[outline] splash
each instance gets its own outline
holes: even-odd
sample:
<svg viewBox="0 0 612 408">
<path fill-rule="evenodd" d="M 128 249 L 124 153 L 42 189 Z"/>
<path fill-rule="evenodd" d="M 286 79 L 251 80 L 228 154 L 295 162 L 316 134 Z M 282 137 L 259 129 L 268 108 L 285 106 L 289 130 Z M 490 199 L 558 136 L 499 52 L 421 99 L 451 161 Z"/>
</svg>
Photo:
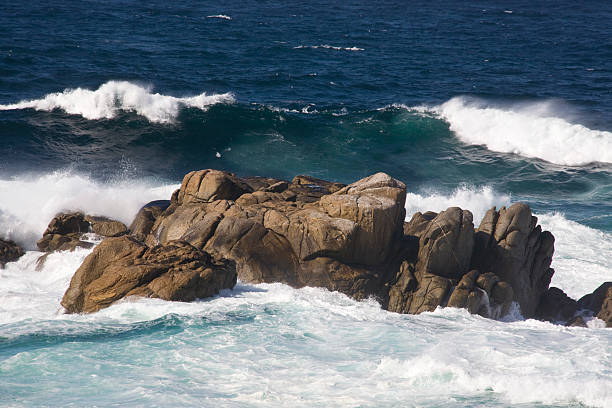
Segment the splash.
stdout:
<svg viewBox="0 0 612 408">
<path fill-rule="evenodd" d="M 95 90 L 79 88 L 73 89 L 66 89 L 62 92 L 49 94 L 40 99 L 24 101 L 14 104 L 0 105 L 0 110 L 10 110 L 33 109 L 41 111 L 51 111 L 55 109 L 59 109 L 69 114 L 80 115 L 89 120 L 102 119 L 113 119 L 119 111 L 129 111 L 145 117 L 152 123 L 172 123 L 178 115 L 181 108 L 190 107 L 205 110 L 213 105 L 223 103 L 229 104 L 234 102 L 234 96 L 230 93 L 208 95 L 204 93 L 190 97 L 176 97 L 152 92 L 152 87 L 146 87 L 125 81 L 108 81 Z"/>
<path fill-rule="evenodd" d="M 579 166 L 595 162 L 612 163 L 612 132 L 600 130 L 593 130 L 579 124 L 571 123 L 567 120 L 558 116 L 553 103 L 541 103 L 523 104 L 502 108 L 489 105 L 483 101 L 470 99 L 463 97 L 457 97 L 430 109 L 450 124 L 450 129 L 463 143 L 482 145 L 493 151 L 512 153 L 531 158 L 537 158 L 560 165 Z"/>
</svg>

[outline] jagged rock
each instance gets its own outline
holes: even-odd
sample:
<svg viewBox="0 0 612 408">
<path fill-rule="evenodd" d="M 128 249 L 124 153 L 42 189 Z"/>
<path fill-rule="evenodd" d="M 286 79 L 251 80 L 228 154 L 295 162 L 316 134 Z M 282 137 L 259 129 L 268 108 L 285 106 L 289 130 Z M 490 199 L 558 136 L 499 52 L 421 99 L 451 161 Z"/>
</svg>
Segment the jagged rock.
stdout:
<svg viewBox="0 0 612 408">
<path fill-rule="evenodd" d="M 472 256 L 474 227 L 471 212 L 455 207 L 451 207 L 435 216 L 429 223 L 420 237 L 420 246 L 418 258 L 417 269 L 425 273 L 456 279 L 460 279 L 468 270 Z"/>
<path fill-rule="evenodd" d="M 596 289 L 591 293 L 584 296 L 578 300 L 578 307 L 581 309 L 586 309 L 596 313 L 600 312 L 604 299 L 606 298 L 608 289 L 612 287 L 612 282 L 605 282 Z"/>
<path fill-rule="evenodd" d="M 575 316 L 579 309 L 577 302 L 569 297 L 560 288 L 552 287 L 542 294 L 538 307 L 536 310 L 535 317 L 541 320 L 553 322 L 568 322 Z"/>
<path fill-rule="evenodd" d="M 65 213 L 59 214 L 52 219 L 44 233 L 42 238 L 36 243 L 40 251 L 47 252 L 69 250 L 73 250 L 77 247 L 90 248 L 93 244 L 79 240 L 81 236 L 89 231 L 90 225 L 84 218 L 84 214 L 78 212 L 74 213 Z"/>
<path fill-rule="evenodd" d="M 529 206 L 522 203 L 517 203 L 506 209 L 505 206 L 498 211 L 494 208 L 488 211 L 475 234 L 472 261 L 472 267 L 476 269 L 491 271 L 502 280 L 510 284 L 514 293 L 514 299 L 519 303 L 523 316 L 528 317 L 534 316 L 540 297 L 548 288 L 554 271 L 550 267 L 554 246 L 554 238 L 550 232 L 541 230 L 536 217 L 532 216 Z"/>
<path fill-rule="evenodd" d="M 256 177 L 242 178 L 219 170 L 201 170 L 187 174 L 168 202 L 148 204 L 141 209 L 130 227 L 130 235 L 106 239 L 81 266 L 64 298 L 64 306 L 70 311 L 94 311 L 125 296 L 136 295 L 185 300 L 200 296 L 198 282 L 202 281 L 201 270 L 227 270 L 225 262 L 231 262 L 242 282 L 282 282 L 295 287 L 316 286 L 336 290 L 358 299 L 374 296 L 388 310 L 403 313 L 419 313 L 447 306 L 462 307 L 484 316 L 500 317 L 506 314 L 513 300 L 517 300 L 526 316 L 532 315 L 554 272 L 549 268 L 554 240 L 549 232 L 542 232 L 527 205 L 520 204 L 498 211 L 490 210 L 475 234 L 470 211 L 452 207 L 439 213 L 415 213 L 409 222 L 404 222 L 406 185 L 381 172 L 348 185 L 333 183 L 305 176 L 297 176 L 290 182 L 272 178 Z"/>
<path fill-rule="evenodd" d="M 182 204 L 211 202 L 217 200 L 234 200 L 243 194 L 248 192 L 252 192 L 252 188 L 246 183 L 230 173 L 210 169 L 191 172 L 185 176 L 178 194 L 178 202 Z"/>
<path fill-rule="evenodd" d="M 89 242 L 81 241 L 81 236 L 91 230 L 95 233 L 101 236 L 110 237 L 119 236 L 127 233 L 127 227 L 122 223 L 105 217 L 85 215 L 79 212 L 73 213 L 62 213 L 55 216 L 49 224 L 42 237 L 37 243 L 39 250 L 44 252 L 48 252 L 68 250 L 73 250 L 78 247 L 86 248 L 90 248 L 94 245 Z M 41 258 L 42 262 L 46 258 Z"/>
<path fill-rule="evenodd" d="M 586 309 L 591 311 L 595 315 L 606 323 L 607 327 L 612 327 L 612 282 L 606 282 L 601 285 L 593 292 L 584 296 L 578 300 L 578 307 L 581 309 Z"/>
<path fill-rule="evenodd" d="M 170 206 L 170 200 L 157 200 L 148 203 L 141 208 L 130 225 L 129 229 L 130 235 L 131 235 L 138 240 L 144 241 L 151 232 L 151 230 L 157 219 L 161 214 L 165 210 Z"/>
<path fill-rule="evenodd" d="M 13 241 L 0 239 L 0 268 L 3 268 L 5 264 L 9 262 L 13 262 L 20 258 L 24 254 L 24 250 Z"/>
<path fill-rule="evenodd" d="M 110 219 L 106 217 L 85 215 L 84 220 L 90 224 L 91 228 L 95 234 L 106 237 L 115 237 L 123 235 L 127 233 L 127 227 L 122 223 L 118 221 Z"/>
<path fill-rule="evenodd" d="M 75 273 L 61 303 L 68 313 L 93 312 L 105 307 L 126 296 L 144 296 L 172 300 L 189 301 L 214 295 L 221 289 L 234 287 L 236 280 L 235 264 L 227 260 L 213 260 L 210 255 L 184 242 L 174 241 L 151 248 L 129 236 L 106 239 L 94 249 Z"/>
<path fill-rule="evenodd" d="M 599 311 L 596 316 L 605 322 L 607 327 L 612 327 L 612 287 L 609 287 L 606 293 L 606 296 L 602 303 L 602 305 Z"/>
</svg>

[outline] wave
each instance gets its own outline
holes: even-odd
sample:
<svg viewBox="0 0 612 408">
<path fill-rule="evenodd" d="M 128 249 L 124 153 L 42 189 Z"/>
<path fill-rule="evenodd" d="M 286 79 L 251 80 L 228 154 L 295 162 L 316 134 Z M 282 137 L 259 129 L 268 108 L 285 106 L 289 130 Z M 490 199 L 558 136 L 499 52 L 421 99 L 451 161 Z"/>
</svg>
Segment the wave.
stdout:
<svg viewBox="0 0 612 408">
<path fill-rule="evenodd" d="M 69 114 L 80 115 L 87 119 L 113 119 L 119 111 L 131 111 L 147 118 L 150 122 L 159 123 L 172 123 L 177 117 L 181 107 L 191 107 L 205 110 L 214 104 L 234 102 L 234 96 L 230 93 L 208 95 L 204 93 L 191 97 L 176 97 L 152 92 L 152 87 L 145 87 L 126 81 L 108 81 L 95 90 L 79 88 L 73 89 L 66 89 L 62 92 L 48 94 L 44 98 L 25 101 L 13 104 L 0 105 L 0 110 L 10 110 L 33 109 L 43 111 L 62 110 Z"/>
<path fill-rule="evenodd" d="M 216 15 L 208 15 L 207 18 L 212 18 L 221 19 L 230 20 L 233 18 L 229 17 L 231 16 L 220 14 Z"/>
<path fill-rule="evenodd" d="M 341 51 L 363 51 L 366 49 L 353 46 L 354 47 L 345 47 L 335 46 L 324 44 L 320 45 L 301 45 L 293 47 L 295 49 L 304 49 L 308 48 L 313 49 L 329 49 Z"/>
<path fill-rule="evenodd" d="M 59 171 L 37 177 L 31 176 L 22 176 L 7 180 L 0 180 L 0 223 L 2 227 L 0 237 L 13 240 L 29 249 L 34 249 L 36 241 L 40 239 L 50 220 L 58 213 L 64 211 L 82 211 L 92 215 L 108 216 L 129 225 L 136 213 L 142 205 L 150 201 L 169 198 L 178 185 L 155 185 L 142 181 L 120 181 L 105 183 L 97 182 L 86 176 L 72 173 L 68 171 Z"/>
<path fill-rule="evenodd" d="M 482 145 L 493 151 L 518 154 L 522 156 L 541 159 L 558 165 L 577 166 L 595 162 L 612 163 L 612 132 L 591 129 L 579 124 L 574 124 L 556 115 L 553 102 L 522 104 L 504 108 L 493 106 L 484 101 L 462 97 L 457 97 L 430 109 L 450 124 L 450 129 L 463 143 Z M 422 111 L 422 106 L 414 108 Z"/>
</svg>

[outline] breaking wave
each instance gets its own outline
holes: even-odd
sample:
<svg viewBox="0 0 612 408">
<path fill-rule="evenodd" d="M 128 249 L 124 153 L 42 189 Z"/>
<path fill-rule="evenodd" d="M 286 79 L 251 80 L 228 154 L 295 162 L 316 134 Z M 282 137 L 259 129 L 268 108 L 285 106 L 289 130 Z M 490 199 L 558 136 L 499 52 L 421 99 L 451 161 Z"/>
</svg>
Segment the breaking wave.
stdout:
<svg viewBox="0 0 612 408">
<path fill-rule="evenodd" d="M 444 103 L 430 109 L 450 124 L 450 129 L 463 143 L 482 145 L 493 151 L 512 153 L 527 157 L 537 158 L 560 165 L 579 166 L 594 162 L 612 163 L 612 132 L 600 130 L 592 130 L 583 125 L 571 123 L 567 120 L 557 116 L 552 102 L 515 105 L 504 108 L 489 105 L 483 101 L 461 97 L 455 97 Z M 422 111 L 422 107 L 416 107 L 417 111 Z"/>
<path fill-rule="evenodd" d="M 145 117 L 152 123 L 173 123 L 182 107 L 190 107 L 205 110 L 212 105 L 220 103 L 234 103 L 234 96 L 230 93 L 208 95 L 204 93 L 190 97 L 176 97 L 152 92 L 152 87 L 141 86 L 127 81 L 108 81 L 95 90 L 79 88 L 73 89 L 66 89 L 62 92 L 52 93 L 40 99 L 22 101 L 14 104 L 0 105 L 0 110 L 11 110 L 32 109 L 43 111 L 62 110 L 69 114 L 80 115 L 87 119 L 113 119 L 119 111 L 129 111 Z"/>
</svg>

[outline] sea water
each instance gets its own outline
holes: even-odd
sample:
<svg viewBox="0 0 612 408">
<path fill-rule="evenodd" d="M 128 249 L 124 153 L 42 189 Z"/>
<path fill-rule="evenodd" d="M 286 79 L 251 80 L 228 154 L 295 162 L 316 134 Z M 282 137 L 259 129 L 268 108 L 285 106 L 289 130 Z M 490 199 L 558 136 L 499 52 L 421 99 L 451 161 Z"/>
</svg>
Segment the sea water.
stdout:
<svg viewBox="0 0 612 408">
<path fill-rule="evenodd" d="M 289 179 L 300 173 L 348 183 L 382 170 L 407 184 L 407 219 L 416 211 L 440 211 L 455 205 L 472 211 L 476 225 L 489 208 L 527 201 L 543 227 L 556 236 L 552 284 L 577 299 L 612 278 L 612 50 L 609 5 L 517 1 L 503 7 L 495 3 L 353 1 L 334 5 L 321 2 L 137 2 L 120 0 L 108 2 L 30 2 L 0 5 L 0 237 L 16 240 L 28 253 L 0 270 L 0 406 L 278 406 L 553 407 L 612 406 L 612 332 L 598 319 L 588 320 L 588 328 L 566 327 L 522 318 L 517 307 L 502 321 L 488 320 L 451 307 L 415 316 L 385 312 L 373 298 L 360 302 L 321 288 L 293 289 L 283 284 L 238 285 L 212 298 L 189 303 L 129 298 L 91 315 L 65 315 L 59 303 L 75 271 L 92 249 L 52 253 L 40 268 L 35 244 L 56 212 L 77 210 L 130 223 L 143 203 L 170 197 L 188 171 L 205 168 Z"/>
</svg>

